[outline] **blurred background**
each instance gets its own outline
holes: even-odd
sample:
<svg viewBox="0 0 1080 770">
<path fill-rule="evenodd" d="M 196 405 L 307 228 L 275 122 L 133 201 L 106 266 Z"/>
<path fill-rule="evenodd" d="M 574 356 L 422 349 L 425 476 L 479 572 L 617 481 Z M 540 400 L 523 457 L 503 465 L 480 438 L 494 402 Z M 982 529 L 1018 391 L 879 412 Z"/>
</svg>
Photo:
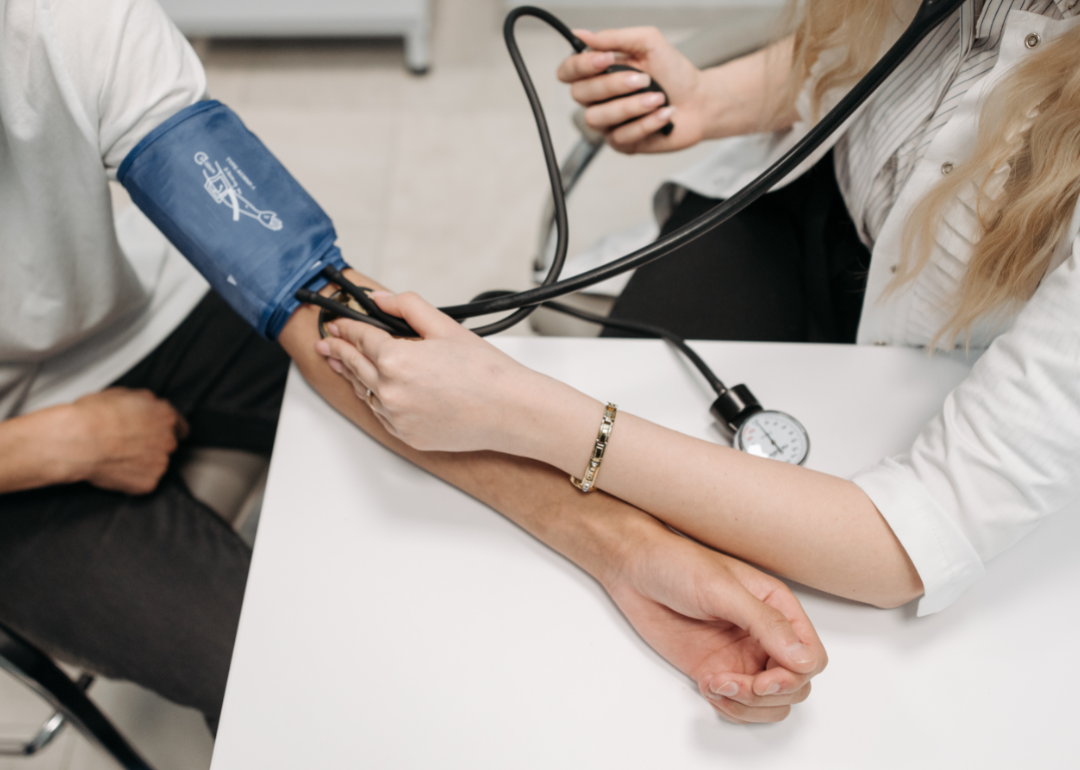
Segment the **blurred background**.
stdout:
<svg viewBox="0 0 1080 770">
<path fill-rule="evenodd" d="M 530 286 L 545 202 L 550 198 L 536 128 L 501 38 L 502 21 L 512 3 L 505 0 L 159 0 L 194 45 L 207 70 L 211 96 L 230 105 L 333 217 L 347 261 L 397 291 L 415 290 L 436 304 L 459 303 L 492 288 L 521 289 Z M 673 41 L 690 44 L 705 31 L 748 40 L 774 24 L 784 0 L 563 0 L 532 3 L 549 9 L 574 28 L 599 29 L 647 24 L 660 27 Z M 709 153 L 706 145 L 675 154 L 628 157 L 601 151 L 570 198 L 570 254 L 582 251 L 602 236 L 650 221 L 652 192 L 665 177 Z M 206 770 L 214 746 L 200 716 L 129 684 L 98 679 L 89 694 L 158 770 Z M 558 154 L 563 158 L 581 137 L 571 119 L 575 105 L 553 72 L 570 50 L 564 39 L 542 24 L 526 18 L 518 24 L 518 39 L 543 103 Z M 106 770 L 115 764 L 70 729 L 33 758 L 0 758 L 0 770 Z M 0 740 L 29 738 L 51 714 L 38 699 L 0 671 Z M 131 205 L 120 187 L 115 188 L 116 207 Z M 533 334 L 526 323 L 505 333 Z"/>
</svg>

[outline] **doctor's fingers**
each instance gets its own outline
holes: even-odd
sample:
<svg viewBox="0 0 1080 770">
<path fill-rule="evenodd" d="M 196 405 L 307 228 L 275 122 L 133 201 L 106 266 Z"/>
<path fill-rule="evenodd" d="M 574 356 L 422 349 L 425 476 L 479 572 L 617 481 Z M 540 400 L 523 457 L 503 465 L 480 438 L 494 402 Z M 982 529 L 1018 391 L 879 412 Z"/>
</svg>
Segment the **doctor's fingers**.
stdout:
<svg viewBox="0 0 1080 770">
<path fill-rule="evenodd" d="M 588 51 L 583 53 L 570 56 L 561 63 L 557 70 L 557 76 L 560 81 L 566 83 L 573 83 L 583 79 L 596 76 L 615 63 L 617 58 L 615 52 L 606 52 Z"/>
<path fill-rule="evenodd" d="M 342 377 L 353 389 L 357 396 L 365 400 L 368 389 L 367 385 L 363 382 L 337 358 L 328 357 L 327 361 L 331 369 Z"/>
<path fill-rule="evenodd" d="M 377 291 L 370 295 L 383 311 L 402 318 L 424 339 L 435 337 L 454 337 L 466 331 L 459 323 L 429 303 L 415 292 L 405 292 L 397 295 L 383 291 Z"/>
<path fill-rule="evenodd" d="M 405 442 L 402 436 L 392 421 L 387 418 L 380 410 L 377 398 L 369 400 L 369 406 L 376 419 L 385 430 L 392 436 L 400 441 Z"/>
<path fill-rule="evenodd" d="M 329 358 L 329 365 L 349 383 L 358 399 L 365 402 L 385 429 L 396 438 L 404 440 L 394 424 L 388 411 L 385 406 L 378 398 L 378 393 L 357 377 L 337 359 Z"/>
<path fill-rule="evenodd" d="M 588 107 L 584 113 L 585 121 L 591 128 L 600 131 L 618 131 L 621 124 L 646 116 L 662 107 L 666 98 L 659 92 L 651 91 L 645 93 L 619 98 L 613 101 Z M 658 124 L 657 128 L 664 126 L 666 122 Z"/>
<path fill-rule="evenodd" d="M 351 343 L 352 347 L 361 352 L 368 360 L 377 365 L 380 352 L 395 341 L 391 335 L 381 329 L 363 322 L 346 319 L 339 319 L 326 326 L 333 336 L 327 339 L 332 343 L 335 339 L 343 343 Z"/>
<path fill-rule="evenodd" d="M 628 58 L 640 60 L 659 49 L 671 46 L 661 31 L 654 27 L 642 26 L 611 29 L 598 32 L 592 32 L 584 30 L 575 30 L 575 34 L 594 51 L 615 52 L 618 58 Z"/>
<path fill-rule="evenodd" d="M 606 139 L 613 148 L 623 153 L 652 152 L 663 152 L 677 149 L 679 145 L 668 136 L 657 133 L 670 122 L 676 108 L 669 106 L 651 113 L 626 125 L 618 127 L 608 133 Z"/>
<path fill-rule="evenodd" d="M 623 71 L 594 77 L 574 82 L 571 88 L 571 97 L 580 104 L 587 106 L 600 102 L 629 94 L 646 87 L 650 84 L 651 78 L 648 74 L 641 72 L 627 72 Z"/>
<path fill-rule="evenodd" d="M 353 376 L 372 389 L 376 389 L 380 380 L 377 366 L 359 349 L 354 344 L 342 339 L 331 338 L 325 341 L 329 359 L 338 359 Z"/>
</svg>

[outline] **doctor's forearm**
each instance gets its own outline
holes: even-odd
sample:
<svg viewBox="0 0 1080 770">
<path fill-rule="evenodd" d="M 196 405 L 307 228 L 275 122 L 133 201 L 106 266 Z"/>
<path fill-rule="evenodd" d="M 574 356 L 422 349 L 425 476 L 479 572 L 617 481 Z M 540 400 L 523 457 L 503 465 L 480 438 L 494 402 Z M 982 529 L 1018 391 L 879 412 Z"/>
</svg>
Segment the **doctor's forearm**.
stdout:
<svg viewBox="0 0 1080 770">
<path fill-rule="evenodd" d="M 637 483 L 621 484 L 617 472 L 615 484 L 604 486 L 610 493 L 623 496 L 651 514 L 696 538 L 762 567 L 828 593 L 886 608 L 905 604 L 923 594 L 922 583 L 907 553 L 871 500 L 852 481 L 772 460 L 752 457 L 731 448 L 710 445 L 702 452 L 701 465 L 712 464 L 691 494 L 656 494 L 657 489 L 640 490 Z M 696 469 L 686 468 L 687 478 L 693 478 Z"/>
<path fill-rule="evenodd" d="M 708 96 L 701 101 L 712 108 L 706 117 L 706 138 L 713 139 L 746 134 L 788 129 L 798 117 L 795 109 L 781 110 L 792 65 L 794 38 L 789 37 L 761 50 L 703 71 L 701 80 Z"/>
<path fill-rule="evenodd" d="M 851 481 L 780 462 L 756 457 L 673 431 L 630 414 L 618 415 L 599 478 L 600 487 L 700 541 L 752 563 L 824 591 L 858 601 L 886 607 L 904 604 L 922 594 L 922 582 L 902 545 L 867 495 Z M 544 399 L 536 399 L 535 429 L 523 430 L 510 450 L 555 466 L 570 474 L 585 466 L 603 407 L 598 402 L 564 385 Z"/>
</svg>

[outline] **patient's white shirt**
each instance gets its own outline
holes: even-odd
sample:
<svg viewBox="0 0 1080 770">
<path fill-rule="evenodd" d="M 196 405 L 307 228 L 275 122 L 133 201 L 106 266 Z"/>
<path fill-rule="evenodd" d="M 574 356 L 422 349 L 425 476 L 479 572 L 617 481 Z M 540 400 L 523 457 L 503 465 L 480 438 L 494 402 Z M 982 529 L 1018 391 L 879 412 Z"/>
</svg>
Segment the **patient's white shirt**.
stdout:
<svg viewBox="0 0 1080 770">
<path fill-rule="evenodd" d="M 7 0 L 0 15 L 0 419 L 69 401 L 107 386 L 149 353 L 191 312 L 208 290 L 207 284 L 135 207 L 129 207 L 115 221 L 108 182 L 123 159 L 141 138 L 172 114 L 206 97 L 206 76 L 194 52 L 154 0 Z"/>
</svg>

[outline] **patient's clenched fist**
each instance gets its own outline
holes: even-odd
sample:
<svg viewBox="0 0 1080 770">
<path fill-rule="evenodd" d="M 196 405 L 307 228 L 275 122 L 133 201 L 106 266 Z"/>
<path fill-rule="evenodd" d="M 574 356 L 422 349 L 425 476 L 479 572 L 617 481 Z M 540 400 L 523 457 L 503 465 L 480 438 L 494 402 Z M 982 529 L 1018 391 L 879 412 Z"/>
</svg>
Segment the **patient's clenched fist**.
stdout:
<svg viewBox="0 0 1080 770">
<path fill-rule="evenodd" d="M 171 404 L 146 390 L 112 388 L 78 399 L 72 406 L 73 417 L 57 447 L 63 462 L 70 468 L 69 477 L 76 481 L 86 481 L 101 488 L 137 495 L 153 492 L 167 468 L 170 456 L 188 432 L 187 423 Z"/>
</svg>

